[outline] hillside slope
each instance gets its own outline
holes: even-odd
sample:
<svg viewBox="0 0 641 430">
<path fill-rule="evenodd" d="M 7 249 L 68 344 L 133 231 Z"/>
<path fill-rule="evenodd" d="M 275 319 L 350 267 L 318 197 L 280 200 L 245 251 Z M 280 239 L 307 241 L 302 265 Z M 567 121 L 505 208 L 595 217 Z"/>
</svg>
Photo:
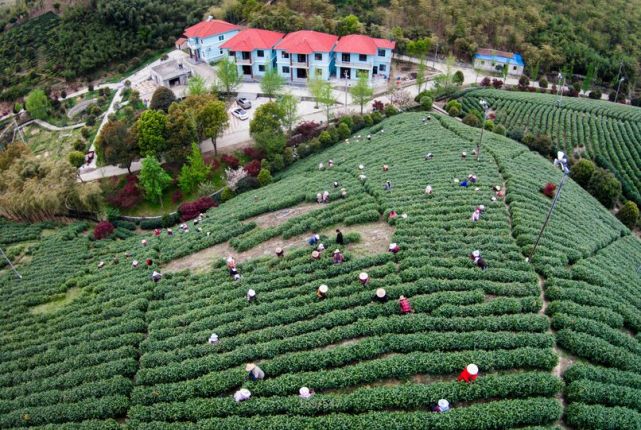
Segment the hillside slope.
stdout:
<svg viewBox="0 0 641 430">
<path fill-rule="evenodd" d="M 626 196 L 641 205 L 641 108 L 600 101 L 564 97 L 558 107 L 559 98 L 554 95 L 502 91 L 491 89 L 477 89 L 465 93 L 461 99 L 464 111 L 479 109 L 478 100 L 485 98 L 496 112 L 496 123 L 504 125 L 508 129 L 516 128 L 549 135 L 556 146 L 570 154 L 574 153 L 593 159 L 598 164 L 612 171 L 621 182 Z"/>
<path fill-rule="evenodd" d="M 549 163 L 511 140 L 488 134 L 481 162 L 460 159 L 461 150 L 470 153 L 478 132 L 441 116 L 423 124 L 420 114 L 402 114 L 371 128 L 372 141 L 343 143 L 293 165 L 275 184 L 238 196 L 210 213 L 188 233 L 156 238 L 135 236 L 116 241 L 91 242 L 81 233 L 87 226 L 77 223 L 41 239 L 30 264 L 20 267 L 25 279 L 17 283 L 6 272 L 0 276 L 1 341 L 0 354 L 0 428 L 76 423 L 72 428 L 117 428 L 125 417 L 130 428 L 256 428 L 417 428 L 460 429 L 485 427 L 503 429 L 556 425 L 563 412 L 561 382 L 555 375 L 568 368 L 567 352 L 586 361 L 569 369 L 566 420 L 578 428 L 597 428 L 607 420 L 614 420 L 621 429 L 639 425 L 640 353 L 637 316 L 641 307 L 635 262 L 641 261 L 641 243 L 579 186 L 569 183 L 532 266 L 524 261 L 550 202 L 537 192 L 541 182 L 560 179 Z M 352 226 L 382 219 L 395 227 L 393 239 L 402 248 L 398 254 L 355 253 L 348 244 L 343 265 L 333 265 L 328 251 L 318 262 L 310 259 L 311 248 L 302 242 L 282 259 L 267 257 L 240 263 L 241 281 L 232 282 L 222 260 L 213 260 L 209 274 L 167 273 L 157 285 L 149 280 L 150 268 L 132 268 L 130 260 L 151 258 L 159 265 L 227 241 L 242 250 L 277 236 L 290 237 L 339 225 L 347 234 Z M 258 227 L 251 217 L 314 199 L 317 191 L 330 190 L 331 203 L 272 227 Z M 79 296 L 55 312 L 35 313 L 33 307 L 64 296 L 71 288 Z M 482 376 L 473 384 L 456 383 L 457 373 L 470 361 L 478 364 Z M 244 365 L 253 360 L 268 374 L 264 382 L 246 382 Z M 466 255 L 480 248 L 490 267 L 480 272 Z M 454 408 L 446 414 L 431 414 L 428 407 L 444 396 Z M 231 396 L 241 386 L 251 389 L 252 399 L 236 405 Z M 397 297 L 407 295 L 415 313 L 399 316 Z M 454 183 L 472 173 L 479 177 L 478 191 Z M 383 305 L 371 302 L 377 287 L 384 287 L 392 300 Z M 507 186 L 507 201 L 491 202 L 493 185 Z M 481 203 L 488 209 L 477 224 L 470 221 L 471 212 Z M 301 385 L 317 390 L 309 401 L 296 396 Z M 327 300 L 319 301 L 314 293 L 321 283 L 330 286 Z M 249 287 L 257 290 L 258 302 L 249 304 L 244 297 Z M 357 278 L 362 270 L 370 274 L 370 284 L 362 287 Z M 335 168 L 319 172 L 318 162 L 334 160 Z M 206 343 L 212 331 L 221 337 L 216 347 Z M 335 180 L 348 190 L 348 198 L 340 199 Z M 426 184 L 434 186 L 431 198 L 423 194 Z M 391 192 L 382 190 L 385 179 L 393 182 Z M 330 250 L 335 247 L 332 238 L 322 237 Z M 392 210 L 407 217 L 387 218 Z M 423 160 L 426 152 L 434 153 L 434 160 Z M 622 396 L 606 395 L 616 389 Z"/>
</svg>

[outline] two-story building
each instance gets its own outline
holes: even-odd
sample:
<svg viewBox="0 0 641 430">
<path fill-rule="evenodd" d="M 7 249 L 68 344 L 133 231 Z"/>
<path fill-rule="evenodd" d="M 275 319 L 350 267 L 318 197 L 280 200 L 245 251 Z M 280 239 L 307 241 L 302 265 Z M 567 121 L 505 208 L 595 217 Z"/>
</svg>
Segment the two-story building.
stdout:
<svg viewBox="0 0 641 430">
<path fill-rule="evenodd" d="M 305 82 L 311 73 L 324 80 L 328 80 L 335 72 L 333 49 L 338 39 L 337 36 L 314 31 L 303 30 L 287 34 L 274 48 L 276 55 L 276 66 L 281 76 L 292 82 Z"/>
<path fill-rule="evenodd" d="M 196 63 L 203 62 L 212 63 L 220 60 L 225 56 L 220 46 L 240 32 L 240 27 L 225 21 L 213 19 L 211 16 L 206 20 L 185 29 L 184 35 L 187 39 L 187 44 L 192 61 Z"/>
<path fill-rule="evenodd" d="M 334 48 L 336 69 L 336 77 L 342 79 L 357 80 L 360 73 L 366 73 L 370 81 L 374 79 L 389 79 L 391 71 L 391 66 L 393 51 L 395 47 L 395 42 L 384 39 L 373 38 L 365 35 L 347 35 L 340 38 L 340 39 Z"/>
<path fill-rule="evenodd" d="M 269 68 L 276 67 L 276 55 L 273 48 L 284 37 L 283 33 L 259 29 L 246 29 L 241 31 L 221 46 L 222 50 L 233 61 L 237 64 L 239 76 L 247 80 L 256 79 L 262 77 Z"/>
</svg>

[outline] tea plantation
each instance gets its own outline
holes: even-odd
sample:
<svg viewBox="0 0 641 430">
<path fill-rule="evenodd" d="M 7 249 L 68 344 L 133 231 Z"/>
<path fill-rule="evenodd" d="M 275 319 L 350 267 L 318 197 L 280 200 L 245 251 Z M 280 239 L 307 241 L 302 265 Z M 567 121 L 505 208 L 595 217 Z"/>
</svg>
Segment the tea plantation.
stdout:
<svg viewBox="0 0 641 430">
<path fill-rule="evenodd" d="M 491 89 L 477 89 L 465 93 L 461 100 L 465 112 L 475 109 L 480 110 L 479 99 L 486 99 L 496 113 L 496 123 L 504 125 L 508 130 L 513 128 L 526 129 L 534 133 L 548 134 L 560 149 L 570 154 L 575 150 L 613 172 L 621 182 L 626 196 L 641 205 L 641 109 L 609 102 L 563 97 L 559 108 L 559 97 L 554 95 L 504 91 Z"/>
<path fill-rule="evenodd" d="M 119 240 L 90 241 L 85 222 L 57 227 L 56 233 L 39 236 L 40 226 L 0 224 L 2 246 L 41 237 L 30 261 L 18 267 L 24 278 L 17 282 L 6 269 L 0 276 L 0 428 L 97 429 L 504 429 L 600 428 L 637 429 L 641 427 L 641 276 L 635 271 L 641 260 L 641 243 L 588 193 L 570 180 L 532 263 L 525 262 L 551 201 L 538 191 L 545 182 L 558 182 L 561 175 L 550 163 L 516 142 L 487 132 L 480 162 L 460 159 L 462 150 L 470 154 L 479 133 L 447 117 L 401 114 L 360 133 L 373 135 L 371 142 L 356 137 L 296 163 L 273 184 L 239 196 L 210 211 L 201 223 L 173 236 L 117 231 Z M 351 226 L 375 221 L 391 223 L 400 253 L 356 254 L 346 247 L 344 264 L 332 264 L 333 237 L 321 239 L 329 246 L 318 261 L 310 258 L 312 248 L 304 242 L 281 258 L 265 257 L 240 263 L 241 281 L 232 281 L 223 260 L 212 261 L 209 273 L 167 272 L 157 284 L 148 279 L 153 269 L 225 241 L 238 250 L 249 249 L 276 236 L 291 237 L 339 226 L 348 234 Z M 317 191 L 330 190 L 330 203 L 271 228 L 258 227 L 251 217 L 315 200 Z M 457 382 L 458 373 L 469 363 L 477 364 L 481 372 L 474 383 Z M 247 381 L 246 363 L 256 362 L 267 374 L 263 381 Z M 482 272 L 467 256 L 478 248 L 490 267 Z M 453 408 L 447 413 L 432 413 L 429 408 L 443 397 Z M 397 298 L 407 296 L 415 312 L 401 316 Z M 385 288 L 390 300 L 382 305 L 371 300 L 377 287 Z M 241 387 L 251 390 L 251 399 L 236 404 L 232 396 Z M 480 182 L 465 189 L 457 183 L 473 173 Z M 487 209 L 476 224 L 469 217 L 480 203 Z M 304 400 L 297 395 L 302 385 L 315 390 L 315 396 Z M 328 298 L 319 301 L 315 292 L 321 283 L 329 286 Z M 131 261 L 151 258 L 155 267 L 132 267 Z M 496 184 L 507 190 L 506 198 L 492 201 Z M 250 287 L 257 292 L 257 301 L 249 303 L 245 296 Z M 370 283 L 361 286 L 357 275 L 368 272 Z M 216 346 L 207 343 L 214 331 L 220 339 Z M 44 313 L 40 304 L 59 304 Z M 391 192 L 382 189 L 386 179 L 392 182 Z M 331 159 L 333 169 L 317 169 Z M 431 197 L 424 193 L 427 184 L 434 188 Z M 347 188 L 347 198 L 340 198 L 341 187 Z"/>
</svg>

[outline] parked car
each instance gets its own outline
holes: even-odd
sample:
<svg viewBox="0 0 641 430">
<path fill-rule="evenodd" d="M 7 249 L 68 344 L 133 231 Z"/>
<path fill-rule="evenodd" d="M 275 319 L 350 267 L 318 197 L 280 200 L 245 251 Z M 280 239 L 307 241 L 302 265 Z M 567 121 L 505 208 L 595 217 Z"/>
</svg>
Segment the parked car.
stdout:
<svg viewBox="0 0 641 430">
<path fill-rule="evenodd" d="M 241 97 L 242 98 L 237 98 L 236 102 L 238 105 L 239 106 L 244 109 L 249 109 L 252 107 L 251 100 L 250 102 L 247 98 Z"/>
<path fill-rule="evenodd" d="M 249 117 L 248 113 L 243 109 L 241 108 L 239 108 L 232 111 L 232 115 L 241 120 L 247 120 Z"/>
</svg>

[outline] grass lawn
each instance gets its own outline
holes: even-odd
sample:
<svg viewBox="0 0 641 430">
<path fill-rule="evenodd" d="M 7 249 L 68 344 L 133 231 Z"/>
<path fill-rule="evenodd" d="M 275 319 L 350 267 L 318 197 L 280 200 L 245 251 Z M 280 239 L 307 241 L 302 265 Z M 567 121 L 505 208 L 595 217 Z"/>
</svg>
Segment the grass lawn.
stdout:
<svg viewBox="0 0 641 430">
<path fill-rule="evenodd" d="M 33 153 L 39 158 L 46 157 L 46 158 L 63 159 L 67 159 L 67 154 L 73 150 L 73 143 L 81 137 L 80 129 L 68 130 L 59 132 L 46 130 L 36 125 L 29 125 L 23 129 L 23 131 L 26 143 Z"/>
</svg>

